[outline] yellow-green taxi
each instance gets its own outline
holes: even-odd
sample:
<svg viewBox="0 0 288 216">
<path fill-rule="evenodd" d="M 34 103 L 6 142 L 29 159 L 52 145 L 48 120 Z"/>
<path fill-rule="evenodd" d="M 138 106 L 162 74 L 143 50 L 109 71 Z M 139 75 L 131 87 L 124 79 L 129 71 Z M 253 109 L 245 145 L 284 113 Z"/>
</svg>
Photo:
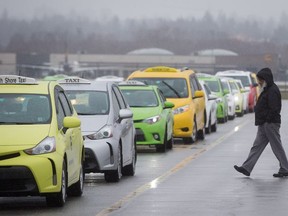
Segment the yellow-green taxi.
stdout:
<svg viewBox="0 0 288 216">
<path fill-rule="evenodd" d="M 1 75 L 0 78 L 0 179 L 0 197 L 15 196 L 45 196 L 48 206 L 62 206 L 65 204 L 67 195 L 76 196 L 81 196 L 83 191 L 84 175 L 83 169 L 84 153 L 83 140 L 80 125 L 81 123 L 75 111 L 62 88 L 55 81 L 47 81 L 37 82 L 34 78 L 12 75 Z"/>
<path fill-rule="evenodd" d="M 202 89 L 195 72 L 191 69 L 185 68 L 183 70 L 169 67 L 159 66 L 136 71 L 131 74 L 128 78 L 128 80 L 137 80 L 150 85 L 157 85 L 167 99 L 167 101 L 174 103 L 173 114 L 174 112 L 174 121 L 173 136 L 177 138 L 182 138 L 185 144 L 194 143 L 198 139 L 205 139 L 205 99 L 204 92 Z"/>
</svg>

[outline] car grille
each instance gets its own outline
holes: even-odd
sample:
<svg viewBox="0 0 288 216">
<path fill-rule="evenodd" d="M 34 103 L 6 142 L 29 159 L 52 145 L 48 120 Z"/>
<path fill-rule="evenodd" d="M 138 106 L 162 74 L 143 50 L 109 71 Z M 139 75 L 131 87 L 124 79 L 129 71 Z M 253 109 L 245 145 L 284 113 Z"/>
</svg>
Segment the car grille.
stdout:
<svg viewBox="0 0 288 216">
<path fill-rule="evenodd" d="M 136 141 L 145 141 L 146 140 L 143 132 L 140 128 L 136 128 Z"/>
<path fill-rule="evenodd" d="M 7 196 L 24 195 L 22 196 L 31 195 L 38 195 L 39 193 L 38 188 L 33 175 L 31 171 L 26 167 L 21 167 L 6 166 L 4 167 L 0 167 L 0 195 L 3 196 Z"/>
</svg>

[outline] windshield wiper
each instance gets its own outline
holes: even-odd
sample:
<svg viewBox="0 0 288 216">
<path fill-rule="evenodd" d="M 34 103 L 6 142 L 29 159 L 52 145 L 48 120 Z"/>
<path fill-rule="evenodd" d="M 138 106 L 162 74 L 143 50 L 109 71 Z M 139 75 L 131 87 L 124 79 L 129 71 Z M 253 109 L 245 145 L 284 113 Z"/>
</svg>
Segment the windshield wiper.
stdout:
<svg viewBox="0 0 288 216">
<path fill-rule="evenodd" d="M 167 83 L 164 81 L 161 82 L 163 83 L 176 94 L 178 98 L 181 98 L 180 94 L 171 86 Z"/>
</svg>

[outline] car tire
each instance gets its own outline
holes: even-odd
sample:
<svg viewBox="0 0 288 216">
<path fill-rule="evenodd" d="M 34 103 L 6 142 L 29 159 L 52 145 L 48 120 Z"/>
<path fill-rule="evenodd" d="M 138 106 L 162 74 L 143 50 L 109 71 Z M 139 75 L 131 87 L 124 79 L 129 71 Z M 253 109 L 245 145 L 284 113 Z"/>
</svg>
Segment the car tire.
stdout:
<svg viewBox="0 0 288 216">
<path fill-rule="evenodd" d="M 118 152 L 117 169 L 115 170 L 107 171 L 104 173 L 104 177 L 106 182 L 119 182 L 122 176 L 122 156 L 121 145 L 119 144 Z"/>
<path fill-rule="evenodd" d="M 169 150 L 172 150 L 174 145 L 174 139 L 172 135 L 170 140 L 168 140 L 167 147 Z"/>
<path fill-rule="evenodd" d="M 79 197 L 83 194 L 84 184 L 85 175 L 84 168 L 84 163 L 82 160 L 79 174 L 79 180 L 69 188 L 67 192 L 68 196 L 72 196 Z"/>
<path fill-rule="evenodd" d="M 122 172 L 123 176 L 134 176 L 135 174 L 136 165 L 137 157 L 136 145 L 134 142 L 134 149 L 132 155 L 133 153 L 132 157 L 132 161 L 131 164 L 128 165 L 124 167 L 123 168 Z"/>
<path fill-rule="evenodd" d="M 166 152 L 167 148 L 167 142 L 168 144 L 167 137 L 167 126 L 165 132 L 163 143 L 163 144 L 156 145 L 156 152 L 162 152 L 162 153 Z"/>
<path fill-rule="evenodd" d="M 67 170 L 65 161 L 63 161 L 62 170 L 61 184 L 61 188 L 60 192 L 47 195 L 46 198 L 46 202 L 48 206 L 52 207 L 60 207 L 64 206 L 65 202 L 66 202 L 67 194 Z"/>
<path fill-rule="evenodd" d="M 197 131 L 197 139 L 204 140 L 205 138 L 205 127 L 201 128 L 203 129 Z"/>
<path fill-rule="evenodd" d="M 197 130 L 196 117 L 194 117 L 194 124 L 193 131 L 191 137 L 184 137 L 183 140 L 184 144 L 192 144 L 196 142 L 197 140 Z"/>
<path fill-rule="evenodd" d="M 210 115 L 208 125 L 208 126 L 209 127 L 205 128 L 205 132 L 206 134 L 210 134 L 211 132 L 211 113 Z"/>
<path fill-rule="evenodd" d="M 211 126 L 211 130 L 212 132 L 216 132 L 217 130 L 217 121 L 214 121 L 216 122 L 212 125 Z"/>
</svg>

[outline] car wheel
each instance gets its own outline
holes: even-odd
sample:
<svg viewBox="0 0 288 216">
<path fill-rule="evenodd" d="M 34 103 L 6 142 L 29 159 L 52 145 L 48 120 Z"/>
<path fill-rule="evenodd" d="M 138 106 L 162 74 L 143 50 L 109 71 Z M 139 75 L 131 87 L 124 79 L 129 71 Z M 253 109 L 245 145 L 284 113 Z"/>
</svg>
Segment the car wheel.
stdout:
<svg viewBox="0 0 288 216">
<path fill-rule="evenodd" d="M 62 172 L 61 184 L 61 188 L 60 192 L 47 195 L 46 198 L 46 202 L 48 206 L 55 206 L 60 207 L 64 206 L 65 202 L 66 202 L 67 192 L 67 174 L 66 165 L 65 161 L 63 161 Z"/>
<path fill-rule="evenodd" d="M 173 149 L 174 141 L 174 139 L 172 135 L 171 138 L 168 142 L 167 145 L 167 147 L 169 150 Z"/>
<path fill-rule="evenodd" d="M 212 132 L 216 132 L 217 130 L 217 121 L 215 121 L 215 123 L 211 126 L 211 130 Z"/>
<path fill-rule="evenodd" d="M 183 140 L 184 144 L 192 144 L 196 142 L 197 138 L 197 126 L 195 118 L 196 118 L 195 116 L 194 121 L 194 125 L 191 137 L 184 137 Z"/>
<path fill-rule="evenodd" d="M 167 126 L 165 132 L 163 143 L 163 144 L 156 145 L 156 152 L 166 152 L 167 148 Z"/>
<path fill-rule="evenodd" d="M 131 164 L 128 165 L 123 168 L 122 173 L 125 176 L 133 176 L 135 175 L 136 163 L 137 158 L 136 143 L 134 143 L 134 145 L 132 155 L 132 160 Z"/>
<path fill-rule="evenodd" d="M 197 139 L 204 140 L 205 138 L 205 128 L 204 126 L 201 130 L 197 131 Z"/>
<path fill-rule="evenodd" d="M 117 169 L 115 170 L 110 171 L 106 171 L 104 174 L 105 181 L 108 182 L 119 182 L 120 178 L 121 180 L 122 174 L 122 158 L 121 147 L 119 143 L 118 153 L 117 162 Z"/>
<path fill-rule="evenodd" d="M 85 175 L 83 165 L 84 163 L 83 160 L 80 166 L 79 179 L 79 180 L 69 188 L 67 192 L 68 196 L 76 196 L 78 197 L 82 195 L 83 193 L 84 183 Z"/>
<path fill-rule="evenodd" d="M 210 115 L 208 125 L 208 126 L 209 127 L 205 128 L 205 132 L 206 134 L 210 134 L 211 132 L 211 113 Z"/>
</svg>

